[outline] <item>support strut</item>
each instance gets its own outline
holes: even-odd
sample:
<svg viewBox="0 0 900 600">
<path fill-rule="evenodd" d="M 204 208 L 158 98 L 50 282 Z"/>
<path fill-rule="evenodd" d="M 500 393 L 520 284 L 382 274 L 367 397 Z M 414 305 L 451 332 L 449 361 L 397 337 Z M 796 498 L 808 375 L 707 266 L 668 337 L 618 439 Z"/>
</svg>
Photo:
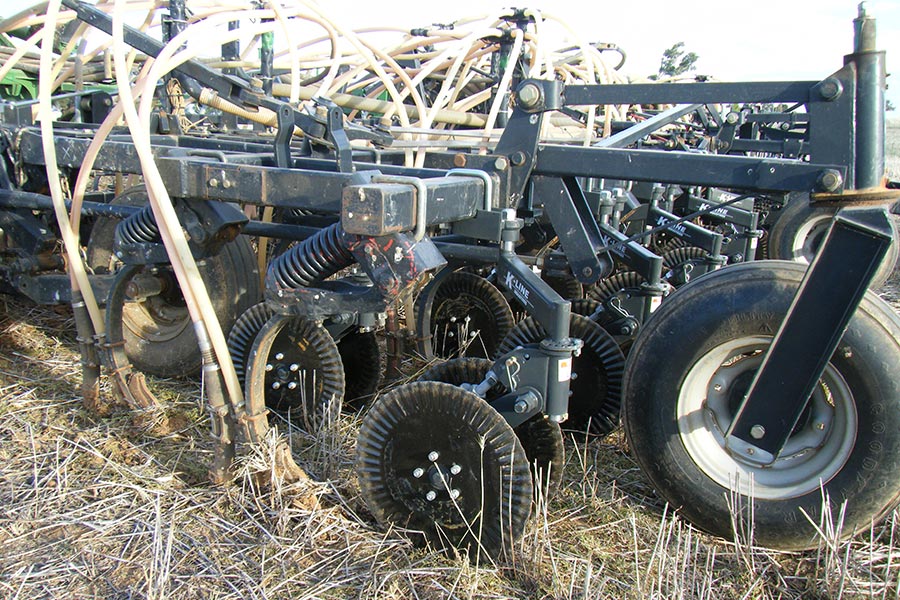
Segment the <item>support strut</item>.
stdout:
<svg viewBox="0 0 900 600">
<path fill-rule="evenodd" d="M 789 312 L 780 326 L 727 434 L 727 446 L 747 460 L 762 464 L 774 462 L 801 416 L 809 398 L 836 349 L 855 311 L 863 297 L 892 240 L 892 230 L 887 212 L 883 209 L 845 209 L 839 212 L 831 229 L 799 288 Z"/>
</svg>

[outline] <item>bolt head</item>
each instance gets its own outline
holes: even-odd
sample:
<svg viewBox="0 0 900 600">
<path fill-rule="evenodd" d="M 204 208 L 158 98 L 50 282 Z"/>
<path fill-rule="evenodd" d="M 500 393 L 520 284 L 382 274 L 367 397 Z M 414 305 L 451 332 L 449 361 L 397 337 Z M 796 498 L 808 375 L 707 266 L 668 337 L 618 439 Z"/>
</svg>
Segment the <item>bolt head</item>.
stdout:
<svg viewBox="0 0 900 600">
<path fill-rule="evenodd" d="M 450 498 L 454 500 L 456 500 L 460 495 L 460 491 L 457 489 L 452 489 L 450 492 Z"/>
<path fill-rule="evenodd" d="M 460 465 L 454 464 L 450 467 L 450 472 L 452 475 L 456 475 L 460 473 L 462 469 Z"/>
<path fill-rule="evenodd" d="M 297 382 L 292 382 L 289 382 L 287 387 L 288 387 L 289 390 L 293 390 L 297 388 L 298 386 Z"/>
<path fill-rule="evenodd" d="M 439 456 L 439 452 L 435 451 L 431 451 L 428 455 L 428 460 L 432 462 L 434 462 L 438 460 L 440 455 Z"/>
<path fill-rule="evenodd" d="M 529 405 L 523 400 L 519 400 L 514 404 L 514 409 L 516 413 L 521 414 L 527 411 Z"/>
<path fill-rule="evenodd" d="M 820 97 L 827 101 L 832 101 L 838 98 L 843 91 L 843 87 L 840 81 L 834 78 L 829 77 L 822 82 L 819 88 Z"/>
<path fill-rule="evenodd" d="M 840 173 L 841 172 L 831 169 L 825 169 L 820 175 L 817 182 L 820 189 L 826 192 L 834 192 L 838 190 L 844 182 Z"/>
<path fill-rule="evenodd" d="M 275 358 L 277 360 L 283 360 L 284 358 L 284 354 L 279 352 L 280 353 L 276 353 Z"/>
<path fill-rule="evenodd" d="M 265 369 L 266 372 L 271 372 L 273 369 L 274 368 L 272 364 L 266 364 Z"/>
<path fill-rule="evenodd" d="M 277 381 L 272 383 L 272 389 L 277 390 L 281 388 L 281 383 Z"/>
<path fill-rule="evenodd" d="M 434 501 L 436 499 L 437 495 L 435 491 L 428 491 L 426 495 L 426 500 L 430 501 Z"/>
<path fill-rule="evenodd" d="M 537 107 L 541 101 L 542 95 L 541 89 L 536 83 L 529 82 L 520 87 L 517 93 L 517 99 L 520 105 L 524 108 L 529 109 Z"/>
<path fill-rule="evenodd" d="M 290 365 L 290 371 L 295 372 L 299 370 L 299 364 L 295 363 L 294 363 Z"/>
<path fill-rule="evenodd" d="M 764 437 L 766 432 L 765 428 L 758 424 L 751 427 L 750 432 L 751 437 L 755 439 L 760 439 Z"/>
<path fill-rule="evenodd" d="M 734 125 L 738 123 L 740 118 L 739 114 L 733 111 L 727 114 L 725 118 L 726 123 L 730 125 Z"/>
<path fill-rule="evenodd" d="M 495 168 L 499 171 L 503 171 L 507 169 L 509 164 L 507 158 L 501 156 L 497 158 L 494 162 Z"/>
<path fill-rule="evenodd" d="M 413 470 L 413 477 L 417 478 L 421 478 L 424 474 L 424 469 L 420 468 L 417 468 Z"/>
</svg>

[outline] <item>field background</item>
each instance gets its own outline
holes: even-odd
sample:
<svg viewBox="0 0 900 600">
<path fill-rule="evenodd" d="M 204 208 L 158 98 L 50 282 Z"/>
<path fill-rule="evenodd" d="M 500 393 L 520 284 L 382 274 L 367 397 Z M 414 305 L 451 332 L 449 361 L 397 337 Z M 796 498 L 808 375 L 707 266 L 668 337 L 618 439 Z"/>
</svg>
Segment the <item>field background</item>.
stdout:
<svg viewBox="0 0 900 600">
<path fill-rule="evenodd" d="M 233 485 L 218 488 L 205 479 L 211 448 L 206 413 L 198 382 L 151 380 L 152 389 L 164 401 L 169 427 L 161 427 L 159 415 L 116 411 L 102 418 L 82 408 L 78 393 L 80 366 L 70 311 L 37 307 L 5 295 L 0 300 L 0 598 L 554 598 L 898 598 L 900 536 L 896 514 L 847 542 L 836 541 L 841 531 L 839 514 L 830 515 L 817 550 L 795 554 L 770 552 L 753 547 L 749 524 L 739 524 L 733 540 L 719 540 L 698 532 L 670 511 L 655 494 L 632 459 L 621 433 L 587 445 L 568 440 L 564 483 L 559 495 L 541 507 L 516 554 L 505 564 L 472 566 L 467 560 L 414 550 L 401 536 L 377 529 L 361 500 L 352 473 L 357 418 L 346 416 L 314 438 L 280 424 L 315 483 L 257 489 L 247 474 L 266 465 L 266 447 L 242 453 L 241 474 Z M 889 113 L 888 172 L 900 181 L 900 116 Z M 897 272 L 881 293 L 898 307 Z M 310 492 L 318 496 L 318 508 L 307 503 Z"/>
<path fill-rule="evenodd" d="M 886 173 L 889 178 L 893 180 L 900 180 L 900 111 L 896 110 L 886 113 L 886 146 L 885 150 L 886 168 Z"/>
</svg>

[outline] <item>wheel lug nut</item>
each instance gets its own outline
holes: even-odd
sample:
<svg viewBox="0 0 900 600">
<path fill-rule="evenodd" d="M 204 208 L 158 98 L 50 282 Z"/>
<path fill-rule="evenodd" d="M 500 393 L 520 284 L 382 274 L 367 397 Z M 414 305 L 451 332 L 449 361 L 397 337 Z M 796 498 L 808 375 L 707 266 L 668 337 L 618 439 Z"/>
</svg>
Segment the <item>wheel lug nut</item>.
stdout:
<svg viewBox="0 0 900 600">
<path fill-rule="evenodd" d="M 277 390 L 281 388 L 281 383 L 276 381 L 272 383 L 272 389 Z"/>
<path fill-rule="evenodd" d="M 299 370 L 299 364 L 295 363 L 294 363 L 290 365 L 290 371 L 295 372 Z"/>
<path fill-rule="evenodd" d="M 428 455 L 428 460 L 432 462 L 433 462 L 437 461 L 440 455 L 437 451 L 431 451 Z"/>
<path fill-rule="evenodd" d="M 413 470 L 413 476 L 416 478 L 421 478 L 424 474 L 424 469 L 420 468 L 417 468 Z"/>
<path fill-rule="evenodd" d="M 293 382 L 289 382 L 287 387 L 288 387 L 289 390 L 293 390 L 297 388 L 298 386 L 298 384 L 297 383 L 292 381 Z"/>
<path fill-rule="evenodd" d="M 454 464 L 453 464 L 450 469 L 450 473 L 454 475 L 456 475 L 460 473 L 462 469 L 460 465 Z"/>
<path fill-rule="evenodd" d="M 271 364 L 266 364 L 265 369 L 266 372 L 271 372 L 273 369 L 273 365 Z"/>
<path fill-rule="evenodd" d="M 450 497 L 451 499 L 456 500 L 460 495 L 460 491 L 457 489 L 452 489 L 450 493 Z"/>
<path fill-rule="evenodd" d="M 428 491 L 426 495 L 426 499 L 429 501 L 433 501 L 436 499 L 437 495 L 435 491 Z"/>
<path fill-rule="evenodd" d="M 275 355 L 275 359 L 278 360 L 283 360 L 284 356 L 284 354 L 279 352 Z"/>
</svg>

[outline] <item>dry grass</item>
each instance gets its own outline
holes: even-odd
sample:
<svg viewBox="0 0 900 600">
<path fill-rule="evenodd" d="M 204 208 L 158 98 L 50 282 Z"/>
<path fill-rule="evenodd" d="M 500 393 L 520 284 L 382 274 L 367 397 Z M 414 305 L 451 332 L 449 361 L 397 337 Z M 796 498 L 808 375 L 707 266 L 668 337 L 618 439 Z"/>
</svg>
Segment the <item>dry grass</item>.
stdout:
<svg viewBox="0 0 900 600">
<path fill-rule="evenodd" d="M 900 114 L 896 111 L 886 113 L 886 146 L 885 150 L 886 174 L 889 179 L 896 181 L 900 181 Z"/>
<path fill-rule="evenodd" d="M 199 387 L 193 382 L 151 381 L 180 428 L 162 435 L 124 411 L 102 420 L 83 410 L 77 396 L 79 369 L 69 315 L 1 297 L 3 316 L 0 324 L 0 515 L 0 598 L 766 598 L 897 597 L 900 568 L 894 517 L 852 542 L 836 542 L 839 515 L 824 523 L 821 550 L 802 554 L 776 554 L 755 548 L 740 534 L 732 544 L 702 534 L 672 513 L 657 498 L 628 453 L 620 433 L 587 445 L 570 440 L 563 492 L 540 508 L 515 556 L 505 564 L 473 567 L 466 560 L 417 550 L 398 534 L 377 529 L 360 498 L 352 473 L 357 418 L 342 416 L 314 438 L 281 422 L 299 460 L 317 480 L 320 507 L 313 511 L 294 501 L 306 492 L 278 482 L 262 491 L 245 474 L 229 487 L 215 487 L 205 480 L 211 448 Z M 270 444 L 243 452 L 241 470 L 248 473 L 267 463 Z"/>
</svg>

